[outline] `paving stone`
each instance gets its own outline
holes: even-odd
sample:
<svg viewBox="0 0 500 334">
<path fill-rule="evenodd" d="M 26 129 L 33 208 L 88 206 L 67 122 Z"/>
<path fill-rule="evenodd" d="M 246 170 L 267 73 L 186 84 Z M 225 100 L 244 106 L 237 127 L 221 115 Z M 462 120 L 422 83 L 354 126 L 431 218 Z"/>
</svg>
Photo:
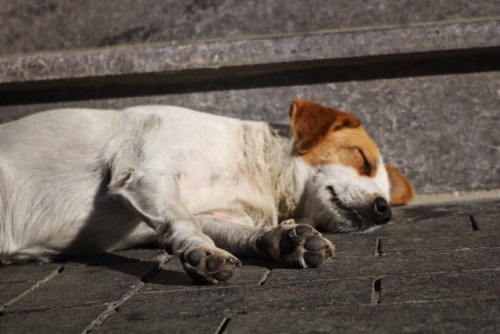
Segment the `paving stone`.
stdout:
<svg viewBox="0 0 500 334">
<path fill-rule="evenodd" d="M 442 217 L 422 219 L 416 219 L 412 220 L 408 219 L 403 220 L 396 217 L 393 221 L 371 232 L 365 234 L 377 237 L 403 235 L 410 231 L 416 235 L 454 235 L 458 236 L 465 235 L 469 235 L 474 231 L 471 222 L 470 215 L 452 215 Z M 474 222 L 481 222 L 480 226 L 485 231 L 497 232 L 494 228 L 498 221 L 500 214 L 486 214 L 482 215 L 474 215 Z"/>
<path fill-rule="evenodd" d="M 42 264 L 36 263 L 29 263 L 31 264 L 16 265 L 0 266 L 0 283 L 19 282 L 35 282 L 49 275 L 60 268 L 61 264 L 53 263 Z"/>
<path fill-rule="evenodd" d="M 429 205 L 402 207 L 398 207 L 394 209 L 394 218 L 392 222 L 374 231 L 373 234 L 377 236 L 393 234 L 401 234 L 404 229 L 411 229 L 413 233 L 422 233 L 427 232 L 435 234 L 437 233 L 456 234 L 464 235 L 474 231 L 471 225 L 471 217 L 478 225 L 480 229 L 491 232 L 496 235 L 498 232 L 497 226 L 500 221 L 500 201 L 496 200 L 487 200 L 483 201 L 445 204 L 441 205 Z"/>
<path fill-rule="evenodd" d="M 147 274 L 157 266 L 150 263 L 138 263 L 132 263 L 109 265 L 104 267 L 88 266 L 71 266 L 62 271 L 61 273 L 29 294 L 28 298 L 24 298 L 8 307 L 8 311 L 21 311 L 60 307 L 67 307 L 81 305 L 101 304 L 117 300 L 133 288 L 140 282 L 141 278 Z"/>
<path fill-rule="evenodd" d="M 40 334 L 67 333 L 80 333 L 104 310 L 106 306 L 100 305 L 98 306 L 85 306 L 57 309 L 39 311 L 26 313 L 6 313 L 0 316 L 0 333 L 36 333 Z"/>
<path fill-rule="evenodd" d="M 409 253 L 463 250 L 472 249 L 493 248 L 499 246 L 500 234 L 485 234 L 480 231 L 474 232 L 472 230 L 466 234 L 448 236 L 435 234 L 431 235 L 427 234 L 419 234 L 404 236 L 390 236 L 380 238 L 380 248 L 383 255 L 390 255 L 393 253 Z"/>
<path fill-rule="evenodd" d="M 380 299 L 382 303 L 390 303 L 416 301 L 451 299 L 486 298 L 493 296 L 500 296 L 500 267 L 496 270 L 474 271 L 454 273 L 449 273 L 426 275 L 417 275 L 389 276 L 381 278 L 381 295 Z"/>
<path fill-rule="evenodd" d="M 500 214 L 500 200 L 496 199 L 491 199 L 487 200 L 445 203 L 437 205 L 435 204 L 421 205 L 411 206 L 413 205 L 395 207 L 394 210 L 398 217 L 404 220 L 410 219 L 411 221 L 432 218 L 438 218 L 446 216 L 454 216 L 461 217 L 468 216 L 479 213 L 482 214 Z"/>
<path fill-rule="evenodd" d="M 0 284 L 0 311 L 5 304 L 14 298 L 19 296 L 21 294 L 26 291 L 35 284 L 32 282 L 14 282 L 16 283 L 9 282 L 11 283 Z"/>
<path fill-rule="evenodd" d="M 459 211 L 471 214 L 479 213 L 492 214 L 496 214 L 500 213 L 500 199 L 490 199 L 488 200 L 481 200 L 471 201 L 463 203 L 458 203 L 445 205 L 446 208 L 453 211 Z"/>
<path fill-rule="evenodd" d="M 401 217 L 397 216 L 389 223 L 373 231 L 373 235 L 401 235 L 404 230 L 420 233 L 431 233 L 435 234 L 452 233 L 467 233 L 472 232 L 468 215 L 462 215 L 456 214 L 443 210 L 440 217 L 440 213 L 435 213 L 435 215 L 423 213 L 419 217 L 419 211 L 408 217 Z"/>
<path fill-rule="evenodd" d="M 195 284 L 191 278 L 186 274 L 178 258 L 173 258 L 163 266 L 154 276 L 148 278 L 146 283 L 142 291 L 148 292 L 157 291 L 183 290 L 200 289 L 200 286 Z M 257 286 L 268 270 L 264 265 L 253 265 L 250 263 L 267 263 L 256 260 L 252 260 L 251 262 L 243 263 L 242 267 L 238 268 L 234 276 L 228 282 L 222 282 L 219 286 Z M 202 288 L 208 289 L 217 288 L 217 286 L 207 285 Z"/>
<path fill-rule="evenodd" d="M 497 234 L 499 230 L 497 226 L 500 226 L 500 213 L 482 213 L 478 211 L 480 213 L 475 213 L 474 215 L 474 219 L 478 227 L 480 232 Z"/>
<path fill-rule="evenodd" d="M 455 271 L 495 268 L 500 267 L 500 247 L 495 248 L 475 249 L 466 249 L 454 251 L 438 252 L 425 252 L 410 254 L 402 256 L 381 256 L 380 262 L 374 261 L 377 268 L 380 274 L 384 272 L 388 274 L 396 273 L 400 274 L 409 273 L 424 273 L 428 272 Z"/>
<path fill-rule="evenodd" d="M 370 303 L 372 284 L 372 279 L 355 279 L 353 280 L 321 281 L 314 284 L 286 284 L 270 286 L 265 285 L 261 286 L 233 287 L 200 288 L 198 289 L 171 291 L 145 292 L 135 296 L 120 307 L 121 317 L 136 317 L 148 319 L 165 318 L 185 318 L 211 315 L 220 318 L 237 313 L 282 309 L 296 310 L 305 309 L 312 309 L 334 305 L 342 305 L 348 303 Z"/>
<path fill-rule="evenodd" d="M 403 206 L 394 208 L 394 212 L 397 218 L 402 221 L 417 221 L 429 219 L 436 219 L 444 217 L 469 217 L 469 216 L 477 213 L 486 214 L 496 214 L 500 213 L 499 207 L 500 201 L 496 200 L 486 200 L 488 201 L 455 203 L 436 205 L 431 205 Z"/>
<path fill-rule="evenodd" d="M 427 252 L 404 254 L 396 254 L 374 257 L 335 257 L 324 266 L 317 268 L 291 270 L 274 268 L 265 285 L 281 284 L 289 282 L 313 282 L 323 280 L 362 277 L 370 277 L 374 278 L 385 275 L 400 275 L 445 272 L 458 272 L 462 271 L 495 268 L 500 267 L 500 248 L 473 249 L 467 249 L 455 251 Z"/>
<path fill-rule="evenodd" d="M 157 262 L 161 258 L 167 259 L 169 256 L 165 251 L 158 249 L 131 249 L 129 250 L 117 251 L 110 253 L 104 253 L 96 255 L 75 257 L 68 260 L 65 264 L 65 266 L 77 265 L 100 266 L 114 264 L 143 261 L 144 262 Z"/>
<path fill-rule="evenodd" d="M 339 234 L 323 233 L 322 235 L 329 240 L 335 245 L 335 257 L 352 256 L 366 256 L 370 257 L 375 255 L 378 236 L 367 234 Z"/>
<path fill-rule="evenodd" d="M 110 317 L 99 327 L 95 331 L 95 333 L 180 333 L 216 333 L 224 318 L 218 315 L 189 318 L 164 317 L 161 313 L 157 312 L 150 314 L 143 313 L 139 309 L 137 313 L 126 313 L 125 315 L 120 311 Z"/>
<path fill-rule="evenodd" d="M 158 246 L 151 245 L 151 248 L 131 249 L 113 252 L 112 254 L 118 255 L 134 259 L 145 262 L 159 262 L 168 261 L 172 256 Z"/>
<path fill-rule="evenodd" d="M 429 333 L 475 333 L 479 332 L 490 333 L 498 332 L 500 328 L 500 300 L 496 298 L 461 301 L 452 301 L 429 303 L 358 305 L 354 305 L 350 307 L 340 307 L 311 311 L 277 311 L 234 316 L 229 323 L 225 333 L 334 333 L 358 333 L 362 332 L 373 333 Z"/>
</svg>

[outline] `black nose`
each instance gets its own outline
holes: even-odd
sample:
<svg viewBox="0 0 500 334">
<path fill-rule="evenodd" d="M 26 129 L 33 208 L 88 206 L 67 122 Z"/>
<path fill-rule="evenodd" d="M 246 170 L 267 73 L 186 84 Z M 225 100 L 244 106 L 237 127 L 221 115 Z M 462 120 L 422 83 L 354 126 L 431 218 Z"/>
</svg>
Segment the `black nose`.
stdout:
<svg viewBox="0 0 500 334">
<path fill-rule="evenodd" d="M 392 216 L 392 212 L 389 204 L 384 198 L 380 197 L 379 197 L 374 200 L 374 216 L 376 225 L 380 225 L 388 223 L 391 220 Z"/>
</svg>

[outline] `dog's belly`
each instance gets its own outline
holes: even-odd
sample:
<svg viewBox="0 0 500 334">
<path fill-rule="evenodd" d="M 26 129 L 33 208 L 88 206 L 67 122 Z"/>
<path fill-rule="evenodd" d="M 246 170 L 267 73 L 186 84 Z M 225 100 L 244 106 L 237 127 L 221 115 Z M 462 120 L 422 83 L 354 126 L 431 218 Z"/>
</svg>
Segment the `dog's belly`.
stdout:
<svg viewBox="0 0 500 334">
<path fill-rule="evenodd" d="M 235 171 L 237 168 L 227 167 L 225 172 L 216 172 L 202 165 L 194 164 L 189 166 L 180 173 L 179 177 L 180 193 L 183 203 L 185 203 L 189 211 L 194 214 L 210 210 L 228 207 L 244 193 L 251 192 L 248 188 L 248 183 L 244 176 L 239 174 Z"/>
</svg>

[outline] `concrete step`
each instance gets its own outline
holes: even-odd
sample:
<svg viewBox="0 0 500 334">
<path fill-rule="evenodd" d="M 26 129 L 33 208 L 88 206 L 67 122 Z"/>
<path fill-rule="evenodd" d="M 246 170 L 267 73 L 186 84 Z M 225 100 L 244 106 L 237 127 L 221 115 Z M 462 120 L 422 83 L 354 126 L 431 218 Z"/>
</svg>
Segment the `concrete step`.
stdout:
<svg viewBox="0 0 500 334">
<path fill-rule="evenodd" d="M 305 69 L 329 66 L 344 66 L 354 64 L 379 63 L 400 60 L 412 60 L 433 57 L 447 57 L 472 53 L 497 54 L 500 44 L 500 18 L 492 20 L 475 20 L 457 23 L 426 24 L 407 27 L 390 27 L 318 32 L 314 33 L 238 40 L 225 40 L 206 42 L 152 44 L 32 53 L 0 57 L 0 88 L 5 89 L 6 84 L 42 83 L 45 88 L 48 81 L 89 78 L 93 80 L 106 78 L 106 84 L 123 82 L 124 77 L 134 80 L 149 75 L 162 75 L 183 74 L 177 81 L 186 81 L 192 77 L 217 78 L 240 75 L 298 69 Z"/>
<path fill-rule="evenodd" d="M 357 114 L 380 145 L 387 162 L 401 168 L 414 182 L 419 192 L 428 193 L 500 188 L 500 143 L 498 106 L 500 99 L 500 19 L 464 19 L 456 22 L 418 23 L 407 26 L 325 31 L 312 33 L 247 39 L 184 43 L 165 43 L 19 54 L 0 57 L 0 123 L 49 108 L 74 106 L 83 107 L 117 108 L 150 103 L 175 104 L 224 115 L 284 123 L 288 121 L 288 106 L 295 97 L 304 97 Z"/>
</svg>

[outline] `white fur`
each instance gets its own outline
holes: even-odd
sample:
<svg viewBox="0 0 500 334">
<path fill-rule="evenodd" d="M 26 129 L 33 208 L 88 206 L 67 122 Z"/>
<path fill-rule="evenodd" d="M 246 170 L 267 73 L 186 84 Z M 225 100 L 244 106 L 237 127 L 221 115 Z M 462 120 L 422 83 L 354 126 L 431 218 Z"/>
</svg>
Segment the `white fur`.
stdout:
<svg viewBox="0 0 500 334">
<path fill-rule="evenodd" d="M 380 156 L 379 162 L 375 176 L 373 181 L 375 184 L 383 197 L 389 201 L 390 199 L 390 186 L 389 182 L 388 173 L 383 162 L 382 156 L 381 158 Z"/>
<path fill-rule="evenodd" d="M 242 243 L 231 236 L 221 236 L 222 228 L 210 227 L 210 221 L 235 223 L 239 226 L 277 226 L 278 218 L 314 218 L 320 213 L 329 215 L 329 221 L 342 221 L 337 230 L 347 229 L 348 221 L 333 209 L 325 210 L 327 194 L 324 187 L 331 183 L 344 203 L 365 203 L 376 194 L 389 199 L 387 172 L 381 162 L 375 178 L 360 176 L 349 166 L 324 166 L 314 169 L 292 153 L 292 141 L 279 136 L 265 123 L 244 121 L 207 114 L 173 106 L 142 106 L 119 111 L 76 109 L 54 110 L 30 116 L 14 122 L 0 125 L 0 258 L 5 262 L 35 258 L 44 259 L 60 253 L 92 253 L 130 247 L 158 237 L 179 255 L 195 247 L 214 248 L 213 239 L 225 244 Z M 317 183 L 310 181 L 315 175 Z"/>
</svg>

